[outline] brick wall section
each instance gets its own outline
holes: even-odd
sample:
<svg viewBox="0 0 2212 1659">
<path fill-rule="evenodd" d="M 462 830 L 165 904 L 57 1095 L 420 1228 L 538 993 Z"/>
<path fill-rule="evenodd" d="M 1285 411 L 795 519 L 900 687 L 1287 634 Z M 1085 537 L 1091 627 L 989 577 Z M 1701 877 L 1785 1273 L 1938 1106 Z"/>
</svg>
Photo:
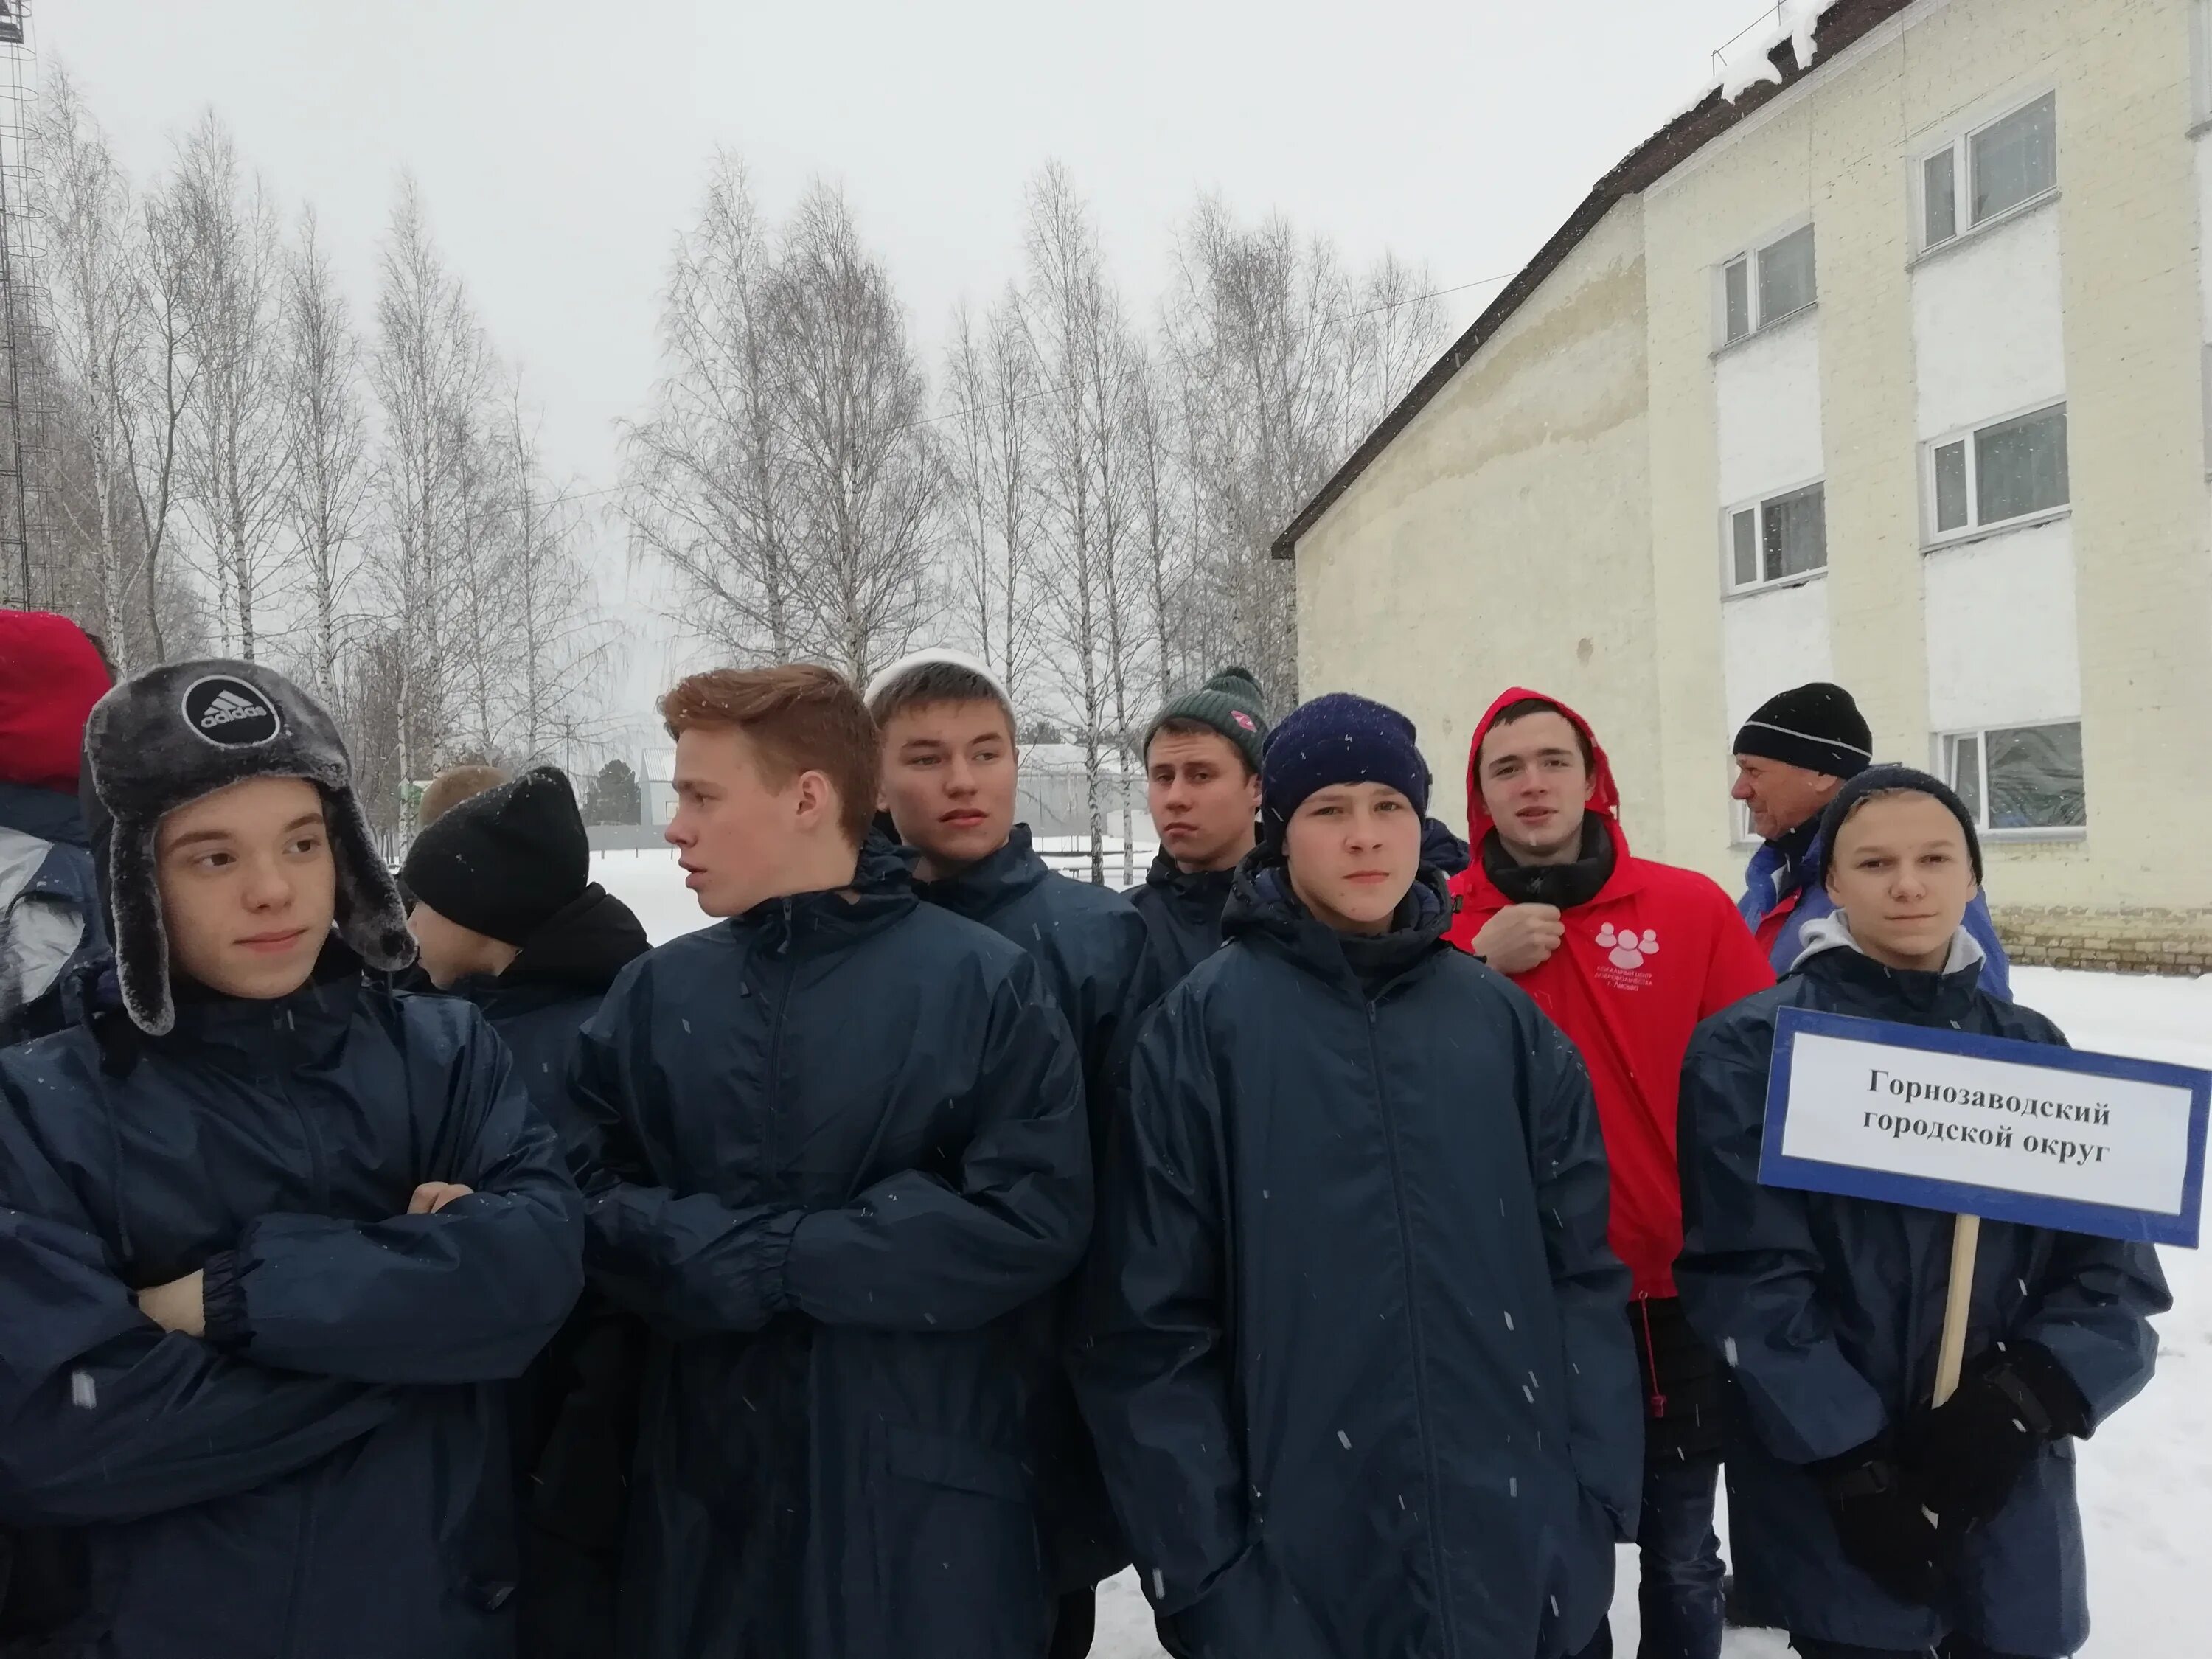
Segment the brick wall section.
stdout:
<svg viewBox="0 0 2212 1659">
<path fill-rule="evenodd" d="M 2009 958 L 2016 964 L 2099 970 L 2191 975 L 2212 972 L 2212 909 L 2186 910 L 2136 909 L 2119 910 L 2069 907 L 2038 908 L 1997 906 L 1991 912 Z"/>
</svg>

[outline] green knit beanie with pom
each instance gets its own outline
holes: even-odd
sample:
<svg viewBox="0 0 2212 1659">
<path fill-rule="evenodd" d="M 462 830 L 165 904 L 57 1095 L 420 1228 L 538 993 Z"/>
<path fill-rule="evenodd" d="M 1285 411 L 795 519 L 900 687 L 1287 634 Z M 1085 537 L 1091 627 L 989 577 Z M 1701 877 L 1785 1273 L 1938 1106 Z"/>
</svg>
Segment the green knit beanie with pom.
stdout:
<svg viewBox="0 0 2212 1659">
<path fill-rule="evenodd" d="M 1219 733 L 1238 749 L 1255 774 L 1261 770 L 1267 728 L 1263 695 L 1254 674 L 1242 667 L 1229 667 L 1212 676 L 1200 687 L 1169 701 L 1146 732 L 1144 749 L 1148 756 L 1151 742 L 1164 724 L 1178 720 L 1197 721 Z"/>
</svg>

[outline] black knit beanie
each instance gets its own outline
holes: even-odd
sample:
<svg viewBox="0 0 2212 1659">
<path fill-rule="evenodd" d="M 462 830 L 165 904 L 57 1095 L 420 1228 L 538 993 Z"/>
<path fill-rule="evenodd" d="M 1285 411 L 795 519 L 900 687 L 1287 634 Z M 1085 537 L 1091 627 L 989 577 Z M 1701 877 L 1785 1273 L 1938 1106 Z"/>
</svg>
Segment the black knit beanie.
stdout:
<svg viewBox="0 0 2212 1659">
<path fill-rule="evenodd" d="M 1947 808 L 1960 823 L 1969 854 L 1974 878 L 1978 884 L 1984 878 L 1983 852 L 1972 816 L 1957 793 L 1933 775 L 1899 764 L 1887 763 L 1863 769 L 1841 787 L 1826 809 L 1820 821 L 1820 839 L 1829 857 L 1832 857 L 1838 831 L 1856 805 L 1871 795 L 1892 792 L 1908 792 L 1929 796 Z"/>
<path fill-rule="evenodd" d="M 1732 753 L 1771 759 L 1828 775 L 1850 779 L 1872 763 L 1871 731 L 1849 692 L 1838 685 L 1818 681 L 1781 692 L 1757 708 L 1735 736 Z"/>
<path fill-rule="evenodd" d="M 1253 673 L 1242 667 L 1229 667 L 1212 676 L 1202 686 L 1169 701 L 1146 731 L 1142 748 L 1146 754 L 1162 726 L 1171 720 L 1194 720 L 1212 728 L 1238 749 L 1255 774 L 1261 770 L 1267 730 L 1262 692 Z"/>
<path fill-rule="evenodd" d="M 459 926 L 519 948 L 556 914 L 583 894 L 590 881 L 588 839 L 569 780 L 556 768 L 541 767 L 454 806 L 417 835 L 409 850 L 400 876 L 412 896 Z"/>
<path fill-rule="evenodd" d="M 1275 728 L 1264 751 L 1262 823 L 1272 842 L 1278 839 L 1299 805 L 1317 791 L 1340 784 L 1366 781 L 1385 784 L 1404 794 L 1418 814 L 1426 814 L 1431 777 L 1418 747 L 1415 725 L 1397 709 L 1352 694 L 1334 693 L 1318 697 L 1291 711 Z"/>
</svg>

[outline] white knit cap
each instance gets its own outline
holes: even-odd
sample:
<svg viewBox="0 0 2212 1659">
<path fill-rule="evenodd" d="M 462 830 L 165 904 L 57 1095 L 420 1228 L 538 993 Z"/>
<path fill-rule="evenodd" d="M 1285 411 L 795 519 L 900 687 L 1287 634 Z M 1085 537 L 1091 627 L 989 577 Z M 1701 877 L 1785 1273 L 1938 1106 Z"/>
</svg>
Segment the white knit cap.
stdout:
<svg viewBox="0 0 2212 1659">
<path fill-rule="evenodd" d="M 869 681 L 862 698 L 872 711 L 879 696 L 903 678 L 919 669 L 939 665 L 955 666 L 975 674 L 993 689 L 1000 702 L 1011 708 L 1012 701 L 1001 678 L 984 662 L 968 653 L 951 647 L 929 647 L 912 653 L 885 667 Z"/>
</svg>

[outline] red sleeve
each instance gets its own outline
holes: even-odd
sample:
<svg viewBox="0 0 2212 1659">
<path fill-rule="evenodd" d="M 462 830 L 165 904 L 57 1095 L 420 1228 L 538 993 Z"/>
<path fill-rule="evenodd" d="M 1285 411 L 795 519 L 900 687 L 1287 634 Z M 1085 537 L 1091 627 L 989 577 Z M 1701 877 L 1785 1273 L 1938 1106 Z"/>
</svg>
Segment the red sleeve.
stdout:
<svg viewBox="0 0 2212 1659">
<path fill-rule="evenodd" d="M 1474 939 L 1495 910 L 1488 908 L 1476 908 L 1468 893 L 1468 872 L 1463 872 L 1449 878 L 1448 886 L 1455 911 L 1445 936 L 1448 942 L 1463 951 L 1472 953 Z"/>
<path fill-rule="evenodd" d="M 1769 957 L 1727 896 L 1708 882 L 1709 901 L 1714 913 L 1712 939 L 1698 1015 L 1701 1021 L 1776 983 Z"/>
</svg>

